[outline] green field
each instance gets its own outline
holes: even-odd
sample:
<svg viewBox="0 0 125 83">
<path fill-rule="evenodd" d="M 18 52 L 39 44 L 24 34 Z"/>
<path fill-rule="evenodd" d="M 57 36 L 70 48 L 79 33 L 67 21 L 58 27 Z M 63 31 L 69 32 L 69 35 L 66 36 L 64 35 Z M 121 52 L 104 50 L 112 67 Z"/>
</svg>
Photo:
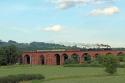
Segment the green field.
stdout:
<svg viewBox="0 0 125 83">
<path fill-rule="evenodd" d="M 20 66 L 10 66 L 0 67 L 0 76 L 3 76 L 17 74 L 41 74 L 45 76 L 47 78 L 42 82 L 45 83 L 125 83 L 125 70 L 124 68 L 120 69 L 119 68 L 117 74 L 113 75 L 114 76 L 109 76 L 108 74 L 104 72 L 104 68 L 99 68 L 83 67 L 76 67 L 78 68 L 74 67 L 75 68 L 71 67 L 55 66 L 33 66 L 27 65 L 24 65 Z M 40 83 L 43 81 L 39 80 L 33 80 L 35 81 L 25 82 L 22 83 Z"/>
</svg>

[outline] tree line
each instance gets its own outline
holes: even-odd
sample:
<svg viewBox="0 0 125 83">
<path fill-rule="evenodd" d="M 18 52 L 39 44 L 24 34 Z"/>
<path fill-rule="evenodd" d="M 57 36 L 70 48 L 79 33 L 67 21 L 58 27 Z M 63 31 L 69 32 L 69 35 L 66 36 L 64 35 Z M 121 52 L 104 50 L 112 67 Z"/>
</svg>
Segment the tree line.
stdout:
<svg viewBox="0 0 125 83">
<path fill-rule="evenodd" d="M 20 50 L 15 47 L 17 46 L 11 45 L 9 46 L 1 47 L 0 50 L 0 65 L 8 65 L 15 64 L 20 60 L 18 60 L 21 55 L 21 51 Z"/>
<path fill-rule="evenodd" d="M 73 50 L 80 50 L 84 51 L 93 50 L 97 51 L 95 50 L 103 50 L 105 49 L 97 48 L 90 48 L 88 49 L 84 47 L 78 47 L 77 45 L 71 46 L 67 46 L 59 44 L 52 43 L 38 42 L 24 43 L 19 43 L 15 41 L 11 40 L 7 41 L 7 42 L 0 40 L 0 47 L 4 47 L 12 45 L 15 45 L 19 50 L 23 51 L 27 51 L 42 50 L 49 50 L 58 49 Z M 109 50 L 125 50 L 125 48 L 112 48 L 110 49 L 106 49 Z"/>
<path fill-rule="evenodd" d="M 11 40 L 10 40 L 7 42 L 0 40 L 0 47 L 4 47 L 12 45 L 15 45 L 19 50 L 24 51 L 28 51 L 41 50 L 47 50 L 60 49 L 64 49 L 75 50 L 78 49 L 76 50 L 81 49 L 79 47 L 75 46 L 67 46 L 59 44 L 52 43 L 38 42 L 24 43 L 19 43 L 15 41 Z"/>
</svg>

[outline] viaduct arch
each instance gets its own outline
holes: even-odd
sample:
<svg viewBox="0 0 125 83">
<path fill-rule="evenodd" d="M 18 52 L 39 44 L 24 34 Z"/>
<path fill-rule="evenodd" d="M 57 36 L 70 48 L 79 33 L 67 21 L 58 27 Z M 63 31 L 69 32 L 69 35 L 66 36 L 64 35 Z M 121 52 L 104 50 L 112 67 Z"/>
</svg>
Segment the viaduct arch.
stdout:
<svg viewBox="0 0 125 83">
<path fill-rule="evenodd" d="M 107 51 L 109 50 L 105 51 L 83 51 L 71 50 L 67 51 L 69 50 L 65 51 L 36 51 L 24 52 L 22 55 L 23 64 L 34 64 L 35 66 L 35 64 L 39 65 L 37 64 L 42 65 L 63 65 L 68 59 L 72 59 L 77 62 L 79 63 L 83 63 L 88 60 L 90 59 L 94 59 L 98 56 L 105 55 L 113 54 L 115 56 L 123 56 L 125 53 L 125 51 L 119 51 L 111 50 Z"/>
</svg>

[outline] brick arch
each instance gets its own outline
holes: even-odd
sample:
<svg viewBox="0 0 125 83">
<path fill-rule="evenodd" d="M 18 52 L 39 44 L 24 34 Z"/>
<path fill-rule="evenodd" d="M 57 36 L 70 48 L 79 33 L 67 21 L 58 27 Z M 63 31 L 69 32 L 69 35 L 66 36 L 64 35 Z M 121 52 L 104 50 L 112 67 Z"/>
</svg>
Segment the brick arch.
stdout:
<svg viewBox="0 0 125 83">
<path fill-rule="evenodd" d="M 125 53 L 121 52 L 119 52 L 118 51 L 117 56 L 123 55 Z"/>
<path fill-rule="evenodd" d="M 94 56 L 94 58 L 96 58 L 101 55 L 99 53 L 95 53 Z"/>
<path fill-rule="evenodd" d="M 118 55 L 119 54 L 125 54 L 125 51 L 114 50 L 110 50 L 106 51 L 105 50 L 101 51 L 80 51 L 76 50 L 70 51 L 66 50 L 68 51 L 38 51 L 24 52 L 22 55 L 23 60 L 22 58 L 22 60 L 24 64 L 27 64 L 26 59 L 26 55 L 30 56 L 30 61 L 31 59 L 30 64 L 39 64 L 40 62 L 39 57 L 40 59 L 40 55 L 44 55 L 45 59 L 45 63 L 49 65 L 53 65 L 57 64 L 57 56 L 58 56 L 59 62 L 58 60 L 59 64 L 58 62 L 59 65 L 63 65 L 64 63 L 64 61 L 63 54 L 67 54 L 69 59 L 71 56 L 71 55 L 75 54 L 79 56 L 80 60 L 79 58 L 79 63 L 80 63 L 84 62 L 83 58 L 85 58 L 85 53 L 89 54 L 91 57 L 91 59 L 95 59 L 93 58 L 98 54 L 101 56 L 108 54 Z M 57 55 L 55 54 L 59 54 Z M 29 61 L 28 62 L 29 64 Z"/>
<path fill-rule="evenodd" d="M 45 63 L 45 56 L 44 55 L 40 55 L 39 57 L 39 61 L 41 65 L 44 65 Z"/>
<path fill-rule="evenodd" d="M 56 65 L 60 65 L 61 61 L 61 57 L 60 54 L 55 54 L 54 57 L 55 55 L 55 59 Z"/>
<path fill-rule="evenodd" d="M 65 53 L 63 55 L 62 53 L 64 63 L 69 59 L 69 55 Z"/>
<path fill-rule="evenodd" d="M 71 54 L 70 55 L 70 56 L 77 55 L 79 57 L 81 56 L 77 53 L 73 53 Z"/>
<path fill-rule="evenodd" d="M 80 55 L 78 53 L 74 53 L 72 54 L 71 54 L 70 58 L 74 60 L 77 60 L 75 61 L 79 63 L 80 61 Z"/>
<path fill-rule="evenodd" d="M 92 59 L 92 56 L 88 53 L 83 53 L 82 58 L 82 59 L 84 62 L 90 60 L 88 59 Z"/>
<path fill-rule="evenodd" d="M 24 54 L 24 63 L 27 64 L 31 64 L 32 59 L 31 55 L 26 54 L 25 56 Z"/>
</svg>

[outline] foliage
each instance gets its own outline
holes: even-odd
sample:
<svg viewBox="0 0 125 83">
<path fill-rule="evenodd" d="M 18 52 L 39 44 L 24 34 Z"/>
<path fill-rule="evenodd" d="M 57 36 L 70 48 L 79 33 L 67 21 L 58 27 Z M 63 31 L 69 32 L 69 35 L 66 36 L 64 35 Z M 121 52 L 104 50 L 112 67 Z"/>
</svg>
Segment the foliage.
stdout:
<svg viewBox="0 0 125 83">
<path fill-rule="evenodd" d="M 106 72 L 110 74 L 115 74 L 113 73 L 117 72 L 117 67 L 125 67 L 124 65 L 118 63 L 122 60 L 120 60 L 121 58 L 119 60 L 119 56 L 111 55 L 100 55 L 102 56 L 98 56 L 96 59 L 100 64 L 104 65 L 105 69 Z"/>
<path fill-rule="evenodd" d="M 103 50 L 105 49 L 94 48 L 88 49 L 84 47 L 82 48 L 76 46 L 78 45 L 71 46 L 67 46 L 60 44 L 51 43 L 39 42 L 24 43 L 19 43 L 15 41 L 11 40 L 10 40 L 7 42 L 0 40 L 0 47 L 4 47 L 12 45 L 16 45 L 15 46 L 22 51 L 27 51 L 42 50 L 47 50 L 60 49 L 64 49 L 68 50 L 66 49 L 71 50 L 80 50 L 85 51 L 92 50 L 96 51 L 99 50 Z M 125 48 L 112 48 L 112 50 L 125 50 Z M 109 50 L 111 50 L 110 48 Z"/>
<path fill-rule="evenodd" d="M 78 64 L 79 62 L 79 56 L 77 54 L 73 54 L 71 57 L 71 63 Z"/>
<path fill-rule="evenodd" d="M 10 46 L 8 46 L 0 48 L 0 65 L 14 64 L 17 63 L 19 56 L 20 54 L 21 56 L 20 51 L 15 47 L 17 46 L 12 45 Z"/>
<path fill-rule="evenodd" d="M 7 41 L 9 42 L 0 41 L 0 47 L 4 47 L 14 45 L 20 50 L 23 51 L 28 51 L 41 50 L 47 50 L 60 49 L 65 49 L 72 50 L 76 50 L 81 49 L 79 47 L 75 46 L 67 46 L 59 44 L 52 43 L 38 42 L 24 43 L 19 43 L 15 41 L 11 40 Z"/>
<path fill-rule="evenodd" d="M 37 79 L 38 80 L 46 78 L 40 74 L 20 74 L 18 75 L 9 75 L 4 77 L 0 77 L 0 83 L 19 83 L 21 81 L 25 81 Z"/>
<path fill-rule="evenodd" d="M 117 72 L 118 62 L 118 58 L 115 56 L 112 55 L 108 55 L 104 57 L 104 62 L 103 63 L 105 67 L 105 71 L 110 74 L 115 74 L 113 73 Z"/>
<path fill-rule="evenodd" d="M 87 63 L 91 63 L 91 56 L 87 54 L 87 55 L 84 56 L 84 62 Z"/>
<path fill-rule="evenodd" d="M 125 55 L 119 55 L 118 58 L 120 62 L 125 62 Z"/>
<path fill-rule="evenodd" d="M 118 65 L 119 68 L 125 68 L 125 62 L 120 62 Z"/>
<path fill-rule="evenodd" d="M 65 60 L 64 64 L 78 64 L 78 59 L 77 61 L 75 56 L 74 58 L 70 58 L 66 60 Z"/>
<path fill-rule="evenodd" d="M 100 64 L 103 64 L 105 61 L 104 57 L 105 59 L 105 55 L 100 55 L 98 56 L 97 56 L 95 60 Z"/>
<path fill-rule="evenodd" d="M 91 63 L 93 64 L 65 64 L 64 67 L 105 67 L 103 65 L 99 64 L 95 64 Z"/>
</svg>

